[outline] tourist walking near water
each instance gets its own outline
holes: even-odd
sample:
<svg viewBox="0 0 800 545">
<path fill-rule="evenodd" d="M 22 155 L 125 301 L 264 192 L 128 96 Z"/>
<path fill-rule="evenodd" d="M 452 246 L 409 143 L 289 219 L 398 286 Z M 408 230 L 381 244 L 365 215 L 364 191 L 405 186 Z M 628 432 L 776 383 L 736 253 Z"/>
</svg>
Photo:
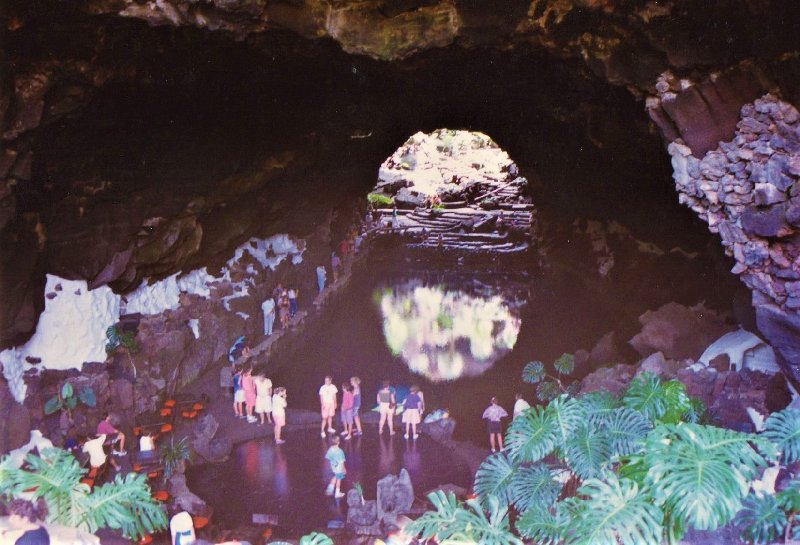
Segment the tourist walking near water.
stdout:
<svg viewBox="0 0 800 545">
<path fill-rule="evenodd" d="M 277 387 L 272 397 L 272 414 L 274 425 L 274 429 L 275 443 L 280 445 L 286 442 L 282 438 L 282 430 L 286 423 L 287 393 L 285 387 Z"/>
<path fill-rule="evenodd" d="M 376 397 L 379 408 L 380 417 L 379 426 L 379 435 L 383 433 L 384 424 L 388 422 L 389 435 L 394 435 L 393 420 L 396 404 L 396 400 L 394 392 L 391 390 L 389 381 L 384 381 L 381 388 L 378 392 Z"/>
<path fill-rule="evenodd" d="M 319 396 L 321 408 L 321 423 L 320 434 L 322 438 L 326 437 L 326 424 L 328 433 L 335 433 L 332 423 L 335 415 L 338 390 L 336 386 L 332 383 L 332 376 L 325 376 L 324 383 L 319 390 Z"/>
<path fill-rule="evenodd" d="M 342 389 L 341 420 L 344 429 L 341 433 L 345 440 L 350 440 L 352 436 L 353 418 L 353 390 L 352 385 L 348 382 L 342 383 Z"/>
<path fill-rule="evenodd" d="M 264 335 L 267 336 L 271 335 L 273 331 L 273 327 L 275 319 L 276 309 L 274 300 L 271 298 L 267 298 L 262 304 L 262 312 L 264 316 Z"/>
<path fill-rule="evenodd" d="M 332 268 L 333 280 L 335 282 L 337 281 L 339 272 L 340 264 L 340 260 L 336 253 L 337 252 L 332 252 L 331 257 L 331 264 Z"/>
<path fill-rule="evenodd" d="M 404 409 L 402 421 L 406 426 L 404 438 L 409 439 L 411 430 L 413 439 L 418 439 L 417 426 L 421 421 L 421 415 L 424 411 L 424 396 L 417 385 L 412 385 L 409 394 L 404 401 Z"/>
<path fill-rule="evenodd" d="M 341 492 L 341 483 L 346 474 L 346 465 L 345 467 L 346 458 L 345 454 L 339 445 L 340 441 L 339 435 L 332 438 L 332 444 L 327 451 L 325 457 L 330 465 L 333 475 L 325 492 L 328 497 L 332 495 L 336 498 L 344 497 L 345 494 Z"/>
<path fill-rule="evenodd" d="M 361 398 L 360 377 L 351 377 L 350 383 L 353 388 L 353 418 L 356 430 L 354 433 L 355 436 L 360 436 L 363 432 L 360 416 Z"/>
<path fill-rule="evenodd" d="M 272 380 L 260 374 L 254 379 L 256 391 L 255 413 L 260 417 L 260 425 L 263 425 L 267 422 L 272 423 L 271 413 L 272 411 Z"/>
<path fill-rule="evenodd" d="M 493 453 L 504 448 L 502 433 L 501 419 L 507 417 L 508 413 L 499 405 L 496 397 L 491 397 L 491 403 L 484 412 L 482 418 L 487 420 L 487 428 L 489 435 L 491 450 Z"/>
</svg>

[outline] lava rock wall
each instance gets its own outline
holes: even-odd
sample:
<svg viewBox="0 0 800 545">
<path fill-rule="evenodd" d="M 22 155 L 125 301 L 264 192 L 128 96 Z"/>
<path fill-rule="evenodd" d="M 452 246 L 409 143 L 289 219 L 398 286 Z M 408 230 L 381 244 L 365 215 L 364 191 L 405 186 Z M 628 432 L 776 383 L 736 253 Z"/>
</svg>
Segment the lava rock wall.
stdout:
<svg viewBox="0 0 800 545">
<path fill-rule="evenodd" d="M 732 270 L 751 289 L 759 328 L 792 371 L 795 379 L 800 380 L 800 115 L 793 105 L 768 94 L 742 107 L 734 138 L 697 158 L 690 147 L 679 138 L 668 146 L 674 170 L 674 178 L 681 202 L 692 208 L 712 231 L 719 234 L 726 252 L 737 261 Z"/>
</svg>

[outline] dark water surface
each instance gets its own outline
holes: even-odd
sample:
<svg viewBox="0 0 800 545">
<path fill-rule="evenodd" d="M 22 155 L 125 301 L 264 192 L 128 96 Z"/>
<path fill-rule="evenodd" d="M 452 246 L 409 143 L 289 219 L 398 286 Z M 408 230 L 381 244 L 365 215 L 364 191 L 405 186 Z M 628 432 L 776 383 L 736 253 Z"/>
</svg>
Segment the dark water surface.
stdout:
<svg viewBox="0 0 800 545">
<path fill-rule="evenodd" d="M 346 521 L 346 498 L 336 499 L 324 495 L 324 490 L 331 476 L 328 464 L 323 458 L 330 442 L 311 431 L 286 433 L 287 443 L 278 446 L 270 439 L 249 441 L 235 448 L 230 460 L 224 463 L 202 466 L 189 472 L 188 486 L 215 507 L 214 518 L 229 527 L 249 523 L 253 513 L 277 515 L 279 524 L 275 534 L 294 536 L 322 527 L 332 520 Z M 472 478 L 467 468 L 453 461 L 448 450 L 426 437 L 407 441 L 399 434 L 389 437 L 387 433 L 380 437 L 373 429 L 361 437 L 342 442 L 348 472 L 342 487 L 343 491 L 349 490 L 356 481 L 362 484 L 366 500 L 375 498 L 377 481 L 387 474 L 398 474 L 403 467 L 409 472 L 417 497 L 422 498 L 425 492 L 440 485 L 450 483 L 468 486 Z"/>
</svg>

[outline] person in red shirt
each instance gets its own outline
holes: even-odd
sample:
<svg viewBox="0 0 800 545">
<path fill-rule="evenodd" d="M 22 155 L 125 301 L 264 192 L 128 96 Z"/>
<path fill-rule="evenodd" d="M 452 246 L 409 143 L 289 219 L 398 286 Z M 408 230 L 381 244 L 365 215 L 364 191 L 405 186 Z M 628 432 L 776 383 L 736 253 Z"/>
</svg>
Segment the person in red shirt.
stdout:
<svg viewBox="0 0 800 545">
<path fill-rule="evenodd" d="M 112 414 L 106 413 L 105 418 L 98 424 L 96 432 L 99 435 L 103 434 L 107 436 L 107 441 L 113 445 L 117 443 L 119 444 L 118 449 L 113 451 L 114 454 L 120 456 L 124 456 L 128 453 L 125 450 L 125 434 L 115 428 L 112 422 Z"/>
</svg>

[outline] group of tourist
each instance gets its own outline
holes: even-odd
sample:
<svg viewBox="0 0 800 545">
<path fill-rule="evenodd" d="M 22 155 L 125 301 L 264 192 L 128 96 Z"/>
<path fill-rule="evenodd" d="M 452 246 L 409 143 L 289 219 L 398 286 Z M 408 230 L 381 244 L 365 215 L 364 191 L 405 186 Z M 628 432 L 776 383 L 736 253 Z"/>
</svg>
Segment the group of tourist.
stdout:
<svg viewBox="0 0 800 545">
<path fill-rule="evenodd" d="M 278 318 L 281 328 L 288 328 L 290 319 L 294 318 L 298 310 L 298 306 L 299 288 L 291 287 L 285 290 L 280 282 L 274 289 L 272 293 L 272 297 L 267 298 L 261 305 L 262 311 L 264 318 L 264 326 L 263 330 L 265 337 L 272 334 L 276 316 Z"/>
<path fill-rule="evenodd" d="M 492 453 L 503 450 L 504 446 L 502 432 L 502 419 L 508 417 L 508 413 L 504 408 L 500 406 L 497 397 L 491 397 L 490 404 L 486 409 L 481 417 L 487 421 L 487 428 Z M 513 410 L 513 418 L 516 419 L 526 410 L 530 408 L 530 405 L 519 392 L 515 396 L 515 404 Z"/>
<path fill-rule="evenodd" d="M 257 423 L 261 425 L 270 424 L 274 425 L 274 439 L 276 444 L 282 444 L 286 442 L 282 437 L 282 430 L 286 422 L 287 393 L 284 387 L 273 388 L 273 382 L 262 373 L 254 373 L 254 367 L 250 364 L 239 365 L 234 364 L 232 385 L 234 397 L 233 404 L 233 410 L 236 417 L 246 419 L 248 423 Z"/>
</svg>

